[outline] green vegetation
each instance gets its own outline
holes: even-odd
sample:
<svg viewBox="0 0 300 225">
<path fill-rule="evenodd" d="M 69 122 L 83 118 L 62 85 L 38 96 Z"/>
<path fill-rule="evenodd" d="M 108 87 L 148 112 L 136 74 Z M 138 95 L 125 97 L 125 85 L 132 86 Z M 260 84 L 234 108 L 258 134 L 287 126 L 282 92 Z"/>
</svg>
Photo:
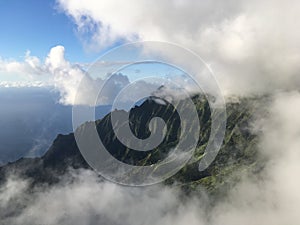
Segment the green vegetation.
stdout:
<svg viewBox="0 0 300 225">
<path fill-rule="evenodd" d="M 231 187 L 244 173 L 258 173 L 263 165 L 259 160 L 257 148 L 258 137 L 251 132 L 252 116 L 258 112 L 261 100 L 256 98 L 249 99 L 241 99 L 237 102 L 227 104 L 227 118 L 226 133 L 222 148 L 213 163 L 204 171 L 199 172 L 198 169 L 199 162 L 203 156 L 204 151 L 210 134 L 210 127 L 211 121 L 209 104 L 204 97 L 196 96 L 192 99 L 196 106 L 201 126 L 200 131 L 200 140 L 192 158 L 187 165 L 183 168 L 174 176 L 164 182 L 169 185 L 177 185 L 188 191 L 200 191 L 203 187 L 212 194 L 220 194 L 224 190 Z M 151 151 L 143 152 L 132 150 L 121 144 L 114 134 L 109 114 L 101 120 L 95 121 L 99 135 L 104 144 L 113 156 L 119 160 L 132 165 L 150 165 L 162 160 L 177 143 L 181 132 L 180 125 L 180 119 L 178 114 L 172 105 L 166 104 L 157 104 L 154 100 L 150 98 L 141 105 L 132 109 L 129 114 L 130 122 L 130 126 L 134 134 L 139 138 L 147 138 L 150 134 L 148 127 L 149 122 L 153 117 L 158 116 L 165 120 L 168 129 L 166 137 L 160 146 Z M 76 144 L 73 133 L 68 135 L 58 135 L 50 148 L 43 157 L 34 159 L 21 159 L 14 163 L 10 163 L 0 169 L 2 182 L 6 174 L 16 173 L 22 176 L 32 178 L 33 184 L 48 183 L 55 183 L 59 181 L 61 176 L 65 174 L 69 169 L 90 168 L 81 155 Z M 111 113 L 129 113 L 121 110 L 116 110 Z"/>
</svg>

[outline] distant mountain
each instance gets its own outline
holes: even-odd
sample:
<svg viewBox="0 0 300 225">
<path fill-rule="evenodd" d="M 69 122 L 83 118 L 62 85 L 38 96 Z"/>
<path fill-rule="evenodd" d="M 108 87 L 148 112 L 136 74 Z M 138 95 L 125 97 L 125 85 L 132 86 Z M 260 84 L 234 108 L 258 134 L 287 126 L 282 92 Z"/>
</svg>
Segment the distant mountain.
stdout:
<svg viewBox="0 0 300 225">
<path fill-rule="evenodd" d="M 257 145 L 258 137 L 250 131 L 252 119 L 251 115 L 255 115 L 258 111 L 261 103 L 261 99 L 254 98 L 240 99 L 236 103 L 227 103 L 227 126 L 226 133 L 223 145 L 218 155 L 212 164 L 203 172 L 198 172 L 198 165 L 204 152 L 210 132 L 211 117 L 209 103 L 204 97 L 196 96 L 192 100 L 196 106 L 201 126 L 200 138 L 196 149 L 192 158 L 189 163 L 174 176 L 166 181 L 167 184 L 174 184 L 179 185 L 186 190 L 196 190 L 200 187 L 204 187 L 212 193 L 216 193 L 222 187 L 230 187 L 230 182 L 234 179 L 239 179 L 234 177 L 235 172 L 241 170 L 256 173 L 262 168 L 263 164 L 258 159 Z M 112 128 L 111 119 L 111 114 L 120 114 L 127 115 L 128 112 L 121 110 L 116 110 L 108 114 L 102 119 L 96 121 L 97 129 L 99 136 L 108 150 L 115 158 L 128 164 L 137 165 L 150 165 L 164 158 L 170 149 L 178 143 L 178 139 L 180 132 L 180 119 L 178 114 L 172 105 L 168 104 L 160 104 L 151 97 L 140 105 L 134 108 L 129 112 L 130 124 L 132 130 L 135 135 L 140 138 L 147 138 L 150 133 L 148 126 L 149 120 L 155 116 L 163 118 L 166 122 L 168 130 L 164 141 L 155 149 L 151 151 L 142 152 L 129 149 L 118 140 Z M 43 157 L 30 159 L 23 158 L 13 163 L 10 163 L 0 168 L 0 176 L 3 183 L 7 174 L 17 174 L 23 177 L 32 179 L 34 184 L 46 183 L 50 184 L 58 182 L 61 176 L 66 174 L 69 169 L 90 168 L 83 158 L 77 146 L 73 133 L 66 135 L 58 135 L 52 145 Z M 92 122 L 86 122 L 81 128 L 87 125 Z"/>
</svg>

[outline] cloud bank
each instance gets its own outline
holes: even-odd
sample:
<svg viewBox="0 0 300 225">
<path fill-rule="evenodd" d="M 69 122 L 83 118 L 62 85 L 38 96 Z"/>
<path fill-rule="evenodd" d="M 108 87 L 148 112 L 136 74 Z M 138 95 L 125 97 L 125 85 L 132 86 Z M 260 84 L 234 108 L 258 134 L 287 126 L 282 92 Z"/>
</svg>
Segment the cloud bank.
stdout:
<svg viewBox="0 0 300 225">
<path fill-rule="evenodd" d="M 58 0 L 58 4 L 61 10 L 71 17 L 77 26 L 79 34 L 83 37 L 83 41 L 87 48 L 96 49 L 106 48 L 122 40 L 130 41 L 141 40 L 151 40 L 172 42 L 192 50 L 201 56 L 206 62 L 210 64 L 224 93 L 228 95 L 244 95 L 269 92 L 280 89 L 298 89 L 300 82 L 299 74 L 300 54 L 298 50 L 300 46 L 300 33 L 295 22 L 298 18 L 298 13 L 300 9 L 300 3 L 296 0 L 290 0 L 283 2 L 279 0 L 255 0 L 250 2 L 245 0 L 232 0 L 224 2 L 216 0 L 210 1 L 177 0 L 159 2 L 142 0 L 134 0 L 129 3 L 125 1 L 117 0 L 112 1 L 108 0 L 98 1 L 89 0 L 84 2 L 77 0 Z"/>
</svg>

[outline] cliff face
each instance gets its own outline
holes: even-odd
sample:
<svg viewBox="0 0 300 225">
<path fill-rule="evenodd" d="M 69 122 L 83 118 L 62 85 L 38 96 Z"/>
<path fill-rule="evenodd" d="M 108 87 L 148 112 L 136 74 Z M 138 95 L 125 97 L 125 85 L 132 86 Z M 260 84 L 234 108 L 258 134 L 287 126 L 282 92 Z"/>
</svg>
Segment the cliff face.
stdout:
<svg viewBox="0 0 300 225">
<path fill-rule="evenodd" d="M 211 117 L 209 105 L 205 98 L 198 96 L 194 96 L 193 101 L 196 106 L 201 125 L 199 141 L 193 157 L 187 165 L 174 176 L 166 181 L 167 184 L 177 184 L 188 190 L 196 189 L 200 186 L 204 187 L 211 192 L 215 192 L 225 185 L 227 185 L 236 172 L 242 170 L 256 173 L 262 165 L 258 160 L 257 155 L 257 136 L 250 132 L 251 121 L 251 115 L 255 115 L 261 101 L 258 99 L 242 99 L 237 103 L 231 103 L 227 104 L 227 125 L 226 133 L 223 145 L 218 155 L 212 164 L 203 172 L 198 172 L 198 167 L 199 161 L 203 155 L 210 132 Z M 147 152 L 142 152 L 129 149 L 120 142 L 116 137 L 112 128 L 111 117 L 112 113 L 126 115 L 128 112 L 116 110 L 96 122 L 97 129 L 99 136 L 109 152 L 117 159 L 128 164 L 137 165 L 150 165 L 164 158 L 171 148 L 176 145 L 181 131 L 180 126 L 180 119 L 178 114 L 172 105 L 159 103 L 150 97 L 145 102 L 131 110 L 129 114 L 130 122 L 130 127 L 133 133 L 139 138 L 145 139 L 150 136 L 149 125 L 149 121 L 154 117 L 160 117 L 167 123 L 167 131 L 166 136 L 162 143 L 155 149 Z M 74 133 L 66 135 L 58 135 L 49 149 L 43 157 L 32 159 L 21 159 L 13 163 L 8 164 L 0 168 L 2 182 L 7 174 L 17 174 L 20 176 L 33 179 L 33 184 L 42 183 L 54 183 L 59 181 L 60 177 L 66 173 L 69 169 L 90 168 L 83 158 L 75 142 Z M 83 128 L 88 124 L 82 124 Z"/>
</svg>

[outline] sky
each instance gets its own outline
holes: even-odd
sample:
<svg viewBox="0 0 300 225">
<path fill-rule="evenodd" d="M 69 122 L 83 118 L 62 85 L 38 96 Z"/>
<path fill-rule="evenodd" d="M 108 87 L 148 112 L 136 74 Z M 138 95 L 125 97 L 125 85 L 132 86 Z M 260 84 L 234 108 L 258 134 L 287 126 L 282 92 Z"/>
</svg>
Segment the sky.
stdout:
<svg viewBox="0 0 300 225">
<path fill-rule="evenodd" d="M 34 55 L 40 58 L 45 58 L 51 47 L 58 45 L 63 45 L 68 50 L 66 56 L 70 61 L 77 62 L 84 62 L 96 58 L 93 53 L 85 51 L 78 38 L 76 35 L 76 27 L 70 18 L 57 8 L 57 3 L 53 0 L 48 0 L 44 1 L 34 0 L 23 1 L 13 0 L 0 0 L 0 28 L 1 32 L 0 39 L 0 57 L 7 59 L 23 60 L 25 53 L 29 50 Z"/>
<path fill-rule="evenodd" d="M 132 0 L 129 5 L 120 0 L 112 1 L 99 1 L 57 0 L 43 1 L 31 0 L 25 1 L 0 1 L 0 78 L 1 86 L 9 86 L 3 81 L 28 82 L 32 85 L 42 81 L 54 87 L 64 96 L 66 89 L 62 83 L 57 84 L 57 80 L 75 84 L 74 75 L 61 77 L 55 64 L 46 61 L 52 51 L 52 60 L 59 58 L 67 64 L 74 72 L 74 64 L 87 63 L 93 62 L 106 51 L 122 44 L 134 41 L 161 41 L 173 43 L 192 51 L 209 64 L 222 91 L 225 96 L 264 93 L 297 88 L 300 82 L 298 72 L 300 68 L 299 59 L 300 33 L 294 26 L 300 7 L 296 0 L 289 0 L 289 5 L 279 0 L 266 0 L 261 3 L 257 0 L 253 4 L 242 1 L 233 0 L 222 2 L 215 0 L 209 2 L 201 1 L 186 1 L 178 0 L 162 2 L 157 8 L 157 2 L 152 2 Z M 181 57 L 173 57 L 175 52 L 155 49 L 161 54 L 175 61 Z M 74 100 L 63 103 L 74 104 Z M 291 12 L 287 15 L 283 12 Z M 48 66 L 52 65 L 52 71 Z"/>
<path fill-rule="evenodd" d="M 90 39 L 94 32 L 82 33 L 72 16 L 67 14 L 56 0 L 30 0 L 26 1 L 10 0 L 0 0 L 0 102 L 1 108 L 0 125 L 7 128 L 0 133 L 1 151 L 0 165 L 9 161 L 14 161 L 23 156 L 29 157 L 41 155 L 46 151 L 58 133 L 72 132 L 71 125 L 72 110 L 69 106 L 73 104 L 77 89 L 75 84 L 84 76 L 83 67 L 94 61 L 102 54 L 108 50 L 122 44 L 122 40 L 116 39 L 112 44 L 103 46 L 101 49 L 93 50 L 85 45 L 84 38 Z M 149 64 L 141 65 L 137 64 L 119 71 L 131 75 L 130 80 L 138 79 L 141 70 L 148 76 L 156 76 L 174 74 L 180 75 L 180 70 L 161 64 L 156 64 L 156 70 Z M 116 96 L 117 92 L 120 88 L 115 82 L 110 82 L 106 91 L 111 99 Z M 125 76 L 116 76 L 116 82 L 125 85 L 130 82 Z M 92 80 L 88 79 L 89 86 L 95 86 L 94 93 L 99 91 Z M 100 108 L 100 114 L 106 113 L 110 110 Z M 78 103 L 85 103 L 88 97 L 84 96 L 84 100 Z M 118 60 L 115 56 L 106 60 Z M 111 100 L 104 105 L 112 104 Z M 138 53 L 132 51 L 133 55 Z M 14 137 L 23 137 L 18 139 Z"/>
<path fill-rule="evenodd" d="M 36 0 L 22 1 L 12 1 L 0 1 L 0 30 L 2 31 L 0 37 L 0 87 L 50 87 L 61 94 L 61 98 L 59 102 L 66 105 L 73 105 L 76 88 L 76 82 L 85 76 L 84 72 L 88 66 L 104 53 L 126 42 L 126 38 L 120 37 L 112 37 L 112 42 L 101 43 L 100 48 L 96 41 L 92 41 L 100 29 L 98 23 L 89 25 L 85 29 L 78 25 L 77 20 L 71 14 L 67 13 L 60 2 L 54 0 L 40 1 Z M 175 67 L 150 64 L 143 65 L 134 65 L 125 70 L 126 75 L 130 75 L 129 80 L 139 79 L 138 71 L 143 70 L 145 76 L 169 76 L 174 73 L 178 75 L 178 71 Z M 130 54 L 126 53 L 126 61 L 132 60 L 139 51 L 131 50 Z M 112 57 L 106 57 L 105 60 L 120 63 L 117 56 L 123 54 L 119 52 L 118 55 L 112 54 Z M 94 21 L 89 15 L 81 15 L 85 23 L 89 23 L 89 18 Z M 63 78 L 60 73 L 68 67 L 69 75 Z M 101 67 L 97 74 L 98 76 L 100 72 L 102 80 L 106 74 L 101 74 Z M 56 64 L 57 59 L 65 63 Z M 80 69 L 74 68 L 80 65 Z"/>
</svg>

